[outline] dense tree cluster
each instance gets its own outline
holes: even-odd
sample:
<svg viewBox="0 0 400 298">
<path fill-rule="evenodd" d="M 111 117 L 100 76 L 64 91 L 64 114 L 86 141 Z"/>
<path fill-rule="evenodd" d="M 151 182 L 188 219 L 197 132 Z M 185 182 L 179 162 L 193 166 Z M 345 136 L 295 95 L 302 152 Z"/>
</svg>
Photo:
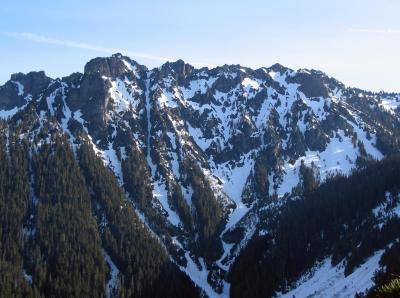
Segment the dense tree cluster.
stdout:
<svg viewBox="0 0 400 298">
<path fill-rule="evenodd" d="M 87 297 L 91 296 L 99 297 L 103 295 L 105 289 L 106 269 L 96 222 L 92 215 L 91 199 L 79 167 L 69 146 L 69 142 L 66 138 L 56 137 L 54 144 L 44 144 L 33 157 L 34 187 L 35 196 L 38 201 L 35 217 L 35 232 L 30 239 L 28 253 L 31 259 L 28 265 L 29 271 L 33 277 L 33 282 L 46 297 Z"/>
<path fill-rule="evenodd" d="M 151 208 L 152 192 L 150 180 L 150 175 L 147 163 L 142 152 L 138 149 L 132 145 L 126 148 L 126 156 L 121 163 L 124 181 L 124 186 L 126 190 L 130 193 L 140 210 L 145 211 L 149 208 Z"/>
<path fill-rule="evenodd" d="M 302 160 L 301 163 L 299 170 L 300 186 L 301 191 L 302 191 L 306 193 L 310 192 L 314 190 L 318 187 L 320 182 L 319 171 L 316 167 L 314 163 L 312 162 L 310 167 L 306 167 L 304 160 Z"/>
<path fill-rule="evenodd" d="M 15 134 L 11 133 L 10 137 L 7 138 L 5 123 L 0 120 L 0 228 L 0 297 L 33 296 L 38 295 L 24 277 L 24 253 L 25 245 L 24 224 L 28 215 L 29 205 L 29 186 L 27 173 L 28 167 L 27 153 L 25 144 L 20 142 Z"/>
<path fill-rule="evenodd" d="M 208 260 L 216 260 L 220 256 L 222 249 L 222 244 L 219 235 L 222 219 L 222 210 L 215 197 L 213 191 L 202 170 L 196 163 L 189 159 L 183 161 L 183 172 L 186 174 L 187 182 L 193 189 L 192 200 L 195 210 L 195 215 L 198 226 L 199 238 L 197 242 L 200 255 L 203 255 Z"/>
<path fill-rule="evenodd" d="M 29 143 L 26 139 L 20 137 L 24 130 L 19 125 L 8 125 L 1 121 L 0 129 L 0 297 L 105 297 L 110 276 L 111 267 L 106 260 L 107 255 L 115 265 L 118 274 L 112 295 L 116 297 L 197 297 L 199 292 L 188 277 L 170 260 L 160 241 L 153 235 L 135 213 L 132 203 L 125 198 L 125 193 L 112 173 L 95 154 L 90 144 L 83 142 L 75 155 L 66 136 L 56 133 L 51 133 L 51 127 L 43 127 L 41 133 L 49 135 L 46 143 Z"/>
<path fill-rule="evenodd" d="M 173 207 L 177 212 L 179 215 L 182 222 L 187 229 L 188 231 L 192 232 L 194 227 L 194 220 L 193 218 L 191 209 L 187 203 L 183 195 L 182 190 L 179 184 L 176 183 L 172 183 L 169 185 L 171 189 L 171 199 Z"/>
</svg>

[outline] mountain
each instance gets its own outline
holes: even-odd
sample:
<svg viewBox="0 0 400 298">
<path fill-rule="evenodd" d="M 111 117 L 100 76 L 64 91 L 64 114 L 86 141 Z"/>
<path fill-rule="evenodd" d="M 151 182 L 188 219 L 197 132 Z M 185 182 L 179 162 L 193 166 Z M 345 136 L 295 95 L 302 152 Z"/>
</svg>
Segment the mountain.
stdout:
<svg viewBox="0 0 400 298">
<path fill-rule="evenodd" d="M 364 220 L 379 220 L 370 214 L 391 193 L 396 197 L 396 183 L 386 184 L 377 177 L 361 180 L 360 185 L 376 185 L 376 196 L 365 206 L 353 181 L 380 166 L 400 152 L 400 94 L 380 92 L 376 93 L 349 87 L 319 71 L 302 69 L 295 71 L 278 64 L 255 70 L 237 65 L 197 69 L 181 60 L 150 70 L 120 53 L 110 57 L 93 59 L 86 64 L 83 74 L 75 73 L 60 79 L 53 79 L 40 72 L 14 74 L 0 89 L 1 142 L 4 177 L 0 188 L 3 201 L 3 241 L 11 244 L 1 250 L 17 252 L 12 256 L 4 256 L 2 271 L 17 263 L 10 278 L 17 278 L 29 295 L 86 296 L 93 287 L 98 290 L 94 296 L 108 295 L 167 296 L 251 297 L 268 296 L 289 291 L 309 279 L 301 275 L 324 269 L 334 250 L 334 268 L 344 268 L 355 243 L 341 237 L 345 234 L 371 246 L 348 266 L 339 280 L 346 280 L 346 276 L 397 239 L 391 234 L 377 245 L 376 239 L 362 237 L 355 233 L 338 231 L 337 226 L 348 225 L 352 214 L 361 214 L 351 227 L 359 230 Z M 352 295 L 373 286 L 369 279 L 345 292 Z M 256 276 L 269 276 L 265 268 L 279 273 L 264 287 Z M 5 276 L 2 281 L 10 293 L 17 293 Z M 300 231 L 302 224 L 292 219 L 297 217 L 312 222 Z M 276 251 L 291 252 L 294 248 L 297 253 L 287 259 Z M 336 204 L 344 206 L 334 216 L 328 212 Z M 317 241 L 314 237 L 332 231 L 332 237 Z M 61 277 L 77 268 L 83 268 L 67 280 Z M 327 209 L 326 221 L 312 218 Z M 294 246 L 292 232 L 304 235 Z M 314 250 L 306 250 L 311 240 L 316 241 Z M 96 272 L 89 284 L 81 285 L 92 273 Z M 76 292 L 66 292 L 72 283 L 76 285 Z M 336 253 L 336 243 L 343 243 L 344 248 Z M 330 195 L 336 189 L 343 189 L 335 198 Z M 169 288 L 164 292 L 153 291 L 158 287 Z M 391 172 L 383 169 L 379 172 L 396 174 L 397 167 Z M 19 236 L 16 244 L 9 231 Z M 283 259 L 286 265 L 271 261 Z M 22 187 L 13 186 L 16 178 Z"/>
</svg>

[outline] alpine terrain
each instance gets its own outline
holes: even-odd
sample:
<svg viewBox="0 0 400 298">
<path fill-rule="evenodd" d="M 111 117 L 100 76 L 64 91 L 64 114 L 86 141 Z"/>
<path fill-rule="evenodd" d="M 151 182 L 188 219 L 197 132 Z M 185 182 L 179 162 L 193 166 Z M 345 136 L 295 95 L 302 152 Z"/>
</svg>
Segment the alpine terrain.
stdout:
<svg viewBox="0 0 400 298">
<path fill-rule="evenodd" d="M 396 279 L 400 273 L 400 156 L 400 94 L 380 92 L 376 93 L 349 87 L 320 71 L 303 69 L 296 71 L 277 64 L 267 68 L 253 69 L 236 65 L 197 69 L 181 60 L 170 62 L 151 70 L 121 54 L 93 59 L 86 64 L 84 71 L 57 80 L 47 77 L 44 72 L 16 73 L 0 89 L 0 297 L 355 297 L 396 296 Z"/>
</svg>

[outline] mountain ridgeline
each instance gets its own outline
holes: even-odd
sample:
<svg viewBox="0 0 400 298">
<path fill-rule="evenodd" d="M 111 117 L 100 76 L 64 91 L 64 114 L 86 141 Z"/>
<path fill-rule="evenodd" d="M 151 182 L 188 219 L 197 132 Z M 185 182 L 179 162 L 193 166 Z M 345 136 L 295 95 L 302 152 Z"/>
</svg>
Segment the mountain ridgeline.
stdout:
<svg viewBox="0 0 400 298">
<path fill-rule="evenodd" d="M 0 285 L 0 297 L 271 297 L 275 295 L 284 297 L 382 295 L 382 285 L 390 284 L 398 272 L 400 212 L 400 94 L 382 92 L 376 93 L 348 87 L 319 71 L 302 69 L 295 71 L 278 64 L 255 70 L 237 65 L 197 69 L 179 59 L 150 70 L 120 53 L 110 57 L 96 58 L 87 63 L 83 72 L 59 79 L 53 79 L 40 72 L 14 74 L 0 89 Z M 336 275 L 325 273 L 326 281 L 338 286 L 306 285 L 326 267 L 336 271 Z M 353 279 L 366 266 L 371 269 L 363 282 Z"/>
</svg>

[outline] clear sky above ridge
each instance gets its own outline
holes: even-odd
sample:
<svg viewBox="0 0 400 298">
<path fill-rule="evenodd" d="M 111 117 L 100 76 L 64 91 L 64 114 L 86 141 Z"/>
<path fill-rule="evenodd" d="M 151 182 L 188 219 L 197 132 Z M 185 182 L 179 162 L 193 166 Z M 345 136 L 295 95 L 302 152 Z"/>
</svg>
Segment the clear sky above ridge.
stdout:
<svg viewBox="0 0 400 298">
<path fill-rule="evenodd" d="M 338 0 L 332 1 L 312 0 L 272 1 L 264 0 L 230 1 L 226 0 L 180 1 L 176 0 L 162 1 L 77 0 L 61 1 L 40 0 L 36 1 L 21 0 L 3 2 L 0 9 L 0 85 L 9 79 L 11 73 L 35 70 L 45 70 L 50 77 L 61 77 L 76 71 L 83 71 L 84 64 L 93 57 L 110 55 L 116 52 L 120 52 L 149 67 L 159 66 L 167 60 L 182 59 L 196 66 L 212 66 L 226 64 L 238 64 L 251 67 L 269 66 L 277 62 L 294 69 L 303 68 L 313 68 L 321 70 L 350 86 L 376 91 L 383 90 L 400 92 L 400 0 Z"/>
</svg>

